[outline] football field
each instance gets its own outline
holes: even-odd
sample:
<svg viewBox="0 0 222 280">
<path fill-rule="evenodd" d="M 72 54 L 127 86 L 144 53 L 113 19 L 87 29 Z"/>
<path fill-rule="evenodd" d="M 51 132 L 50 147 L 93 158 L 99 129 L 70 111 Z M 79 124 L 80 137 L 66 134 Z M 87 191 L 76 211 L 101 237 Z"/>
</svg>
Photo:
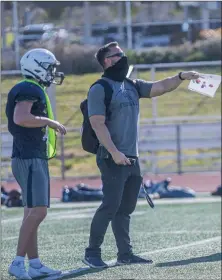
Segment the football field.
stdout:
<svg viewBox="0 0 222 280">
<path fill-rule="evenodd" d="M 91 220 L 99 204 L 98 202 L 86 203 L 53 203 L 44 222 L 39 229 L 39 252 L 42 260 L 46 265 L 63 271 L 61 277 L 53 277 L 43 278 L 48 280 L 65 279 L 168 279 L 221 279 L 221 202 L 220 198 L 204 196 L 193 199 L 155 200 L 155 208 L 151 209 L 144 199 L 140 199 L 131 220 L 131 237 L 134 253 L 144 257 L 150 257 L 154 263 L 150 265 L 142 264 L 110 267 L 102 270 L 88 268 L 81 261 L 84 255 L 84 249 L 88 245 L 89 231 Z M 22 208 L 2 209 L 2 280 L 14 279 L 7 274 L 8 266 L 15 254 L 19 228 L 21 223 L 22 213 Z M 109 226 L 102 249 L 103 260 L 113 264 L 116 257 L 116 250 L 115 241 L 110 227 Z"/>
</svg>

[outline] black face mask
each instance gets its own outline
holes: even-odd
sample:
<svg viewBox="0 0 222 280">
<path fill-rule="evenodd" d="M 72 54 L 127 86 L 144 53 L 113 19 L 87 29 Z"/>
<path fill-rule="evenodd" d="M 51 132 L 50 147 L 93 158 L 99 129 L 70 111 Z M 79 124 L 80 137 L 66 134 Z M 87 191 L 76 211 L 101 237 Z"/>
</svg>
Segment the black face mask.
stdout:
<svg viewBox="0 0 222 280">
<path fill-rule="evenodd" d="M 111 79 L 115 81 L 117 81 L 121 82 L 126 78 L 129 68 L 128 61 L 127 57 L 122 57 L 117 63 L 112 66 L 108 68 L 104 71 L 104 75 L 103 76 Z"/>
</svg>

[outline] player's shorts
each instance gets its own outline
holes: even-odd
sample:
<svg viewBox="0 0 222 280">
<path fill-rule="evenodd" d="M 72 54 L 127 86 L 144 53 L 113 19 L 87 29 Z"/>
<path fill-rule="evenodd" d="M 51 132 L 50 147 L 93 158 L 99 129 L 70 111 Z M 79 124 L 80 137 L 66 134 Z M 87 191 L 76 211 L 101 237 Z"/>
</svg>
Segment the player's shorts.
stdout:
<svg viewBox="0 0 222 280">
<path fill-rule="evenodd" d="M 16 180 L 20 186 L 22 191 L 22 195 L 23 205 L 29 208 L 44 206 L 50 207 L 50 182 L 48 165 L 48 161 L 43 159 L 38 158 L 28 159 L 12 158 L 12 171 L 14 176 Z"/>
</svg>

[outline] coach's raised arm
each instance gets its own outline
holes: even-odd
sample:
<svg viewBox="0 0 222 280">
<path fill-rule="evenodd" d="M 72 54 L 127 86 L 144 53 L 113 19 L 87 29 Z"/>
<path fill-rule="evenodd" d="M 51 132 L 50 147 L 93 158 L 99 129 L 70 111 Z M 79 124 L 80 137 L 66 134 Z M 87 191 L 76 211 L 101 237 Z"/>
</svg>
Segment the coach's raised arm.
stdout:
<svg viewBox="0 0 222 280">
<path fill-rule="evenodd" d="M 186 72 L 181 72 L 176 75 L 172 77 L 169 77 L 165 79 L 159 81 L 153 82 L 153 84 L 150 93 L 150 98 L 155 97 L 163 95 L 165 93 L 170 92 L 174 90 L 185 80 L 191 80 L 196 79 L 200 77 L 200 74 L 194 71 L 190 71 Z"/>
</svg>

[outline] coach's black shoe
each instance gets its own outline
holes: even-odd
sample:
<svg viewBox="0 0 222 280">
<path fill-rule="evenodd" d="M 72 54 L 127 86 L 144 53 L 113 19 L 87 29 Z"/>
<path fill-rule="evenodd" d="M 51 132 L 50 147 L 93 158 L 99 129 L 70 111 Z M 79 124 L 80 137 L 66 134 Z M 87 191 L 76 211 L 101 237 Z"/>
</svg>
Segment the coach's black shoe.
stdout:
<svg viewBox="0 0 222 280">
<path fill-rule="evenodd" d="M 117 264 L 118 265 L 135 264 L 152 264 L 153 262 L 153 261 L 149 259 L 145 259 L 133 254 L 128 254 L 126 255 L 118 256 L 117 261 L 116 265 Z"/>
<path fill-rule="evenodd" d="M 82 260 L 84 264 L 85 264 L 91 267 L 92 268 L 107 268 L 108 266 L 107 264 L 102 261 L 101 257 L 96 256 L 92 257 L 88 256 L 89 257 L 85 256 L 86 257 Z"/>
</svg>

